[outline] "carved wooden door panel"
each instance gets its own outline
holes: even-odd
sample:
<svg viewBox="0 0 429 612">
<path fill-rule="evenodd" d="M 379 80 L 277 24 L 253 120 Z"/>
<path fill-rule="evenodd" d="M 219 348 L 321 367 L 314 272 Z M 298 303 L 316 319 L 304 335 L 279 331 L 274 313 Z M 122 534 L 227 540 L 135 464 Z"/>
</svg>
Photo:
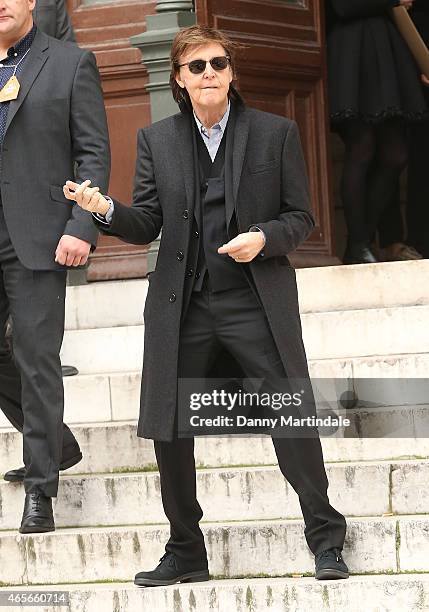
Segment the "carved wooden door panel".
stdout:
<svg viewBox="0 0 429 612">
<path fill-rule="evenodd" d="M 322 0 L 196 0 L 197 23 L 210 25 L 224 31 L 247 47 L 240 55 L 238 65 L 239 89 L 248 104 L 259 109 L 294 118 L 299 124 L 310 180 L 313 210 L 316 221 L 316 228 L 305 244 L 300 247 L 291 259 L 296 266 L 331 265 L 339 261 L 333 257 L 333 245 L 331 222 L 330 172 L 328 142 L 328 121 L 326 101 L 326 70 Z"/>
</svg>

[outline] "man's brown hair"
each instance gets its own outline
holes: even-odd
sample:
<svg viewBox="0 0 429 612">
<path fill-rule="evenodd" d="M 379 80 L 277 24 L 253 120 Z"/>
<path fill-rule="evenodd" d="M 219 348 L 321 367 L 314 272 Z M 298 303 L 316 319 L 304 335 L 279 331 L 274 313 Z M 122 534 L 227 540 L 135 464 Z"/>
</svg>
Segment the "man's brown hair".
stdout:
<svg viewBox="0 0 429 612">
<path fill-rule="evenodd" d="M 170 81 L 170 85 L 174 99 L 177 103 L 183 112 L 192 108 L 188 92 L 180 87 L 176 81 L 176 77 L 180 70 L 179 66 L 181 57 L 183 57 L 191 46 L 205 45 L 209 43 L 219 43 L 224 49 L 226 54 L 229 58 L 233 77 L 235 80 L 235 60 L 236 52 L 241 46 L 219 30 L 201 25 L 196 25 L 181 30 L 176 36 L 173 42 L 170 55 L 171 66 Z M 229 93 L 230 97 L 242 101 L 239 95 L 231 83 Z"/>
</svg>

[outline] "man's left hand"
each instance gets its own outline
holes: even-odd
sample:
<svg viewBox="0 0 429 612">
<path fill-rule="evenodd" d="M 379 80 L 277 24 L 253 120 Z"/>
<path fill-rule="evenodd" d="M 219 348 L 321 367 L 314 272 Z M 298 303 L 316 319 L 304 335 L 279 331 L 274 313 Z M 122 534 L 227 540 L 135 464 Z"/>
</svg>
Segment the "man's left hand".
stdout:
<svg viewBox="0 0 429 612">
<path fill-rule="evenodd" d="M 248 232 L 240 234 L 218 249 L 218 254 L 227 254 L 239 263 L 246 263 L 251 261 L 258 255 L 265 245 L 265 241 L 263 233 L 259 231 L 252 232 Z"/>
<path fill-rule="evenodd" d="M 88 242 L 73 236 L 67 235 L 63 235 L 58 244 L 55 254 L 55 261 L 61 265 L 72 266 L 78 266 L 83 265 L 87 262 L 91 246 Z"/>
</svg>

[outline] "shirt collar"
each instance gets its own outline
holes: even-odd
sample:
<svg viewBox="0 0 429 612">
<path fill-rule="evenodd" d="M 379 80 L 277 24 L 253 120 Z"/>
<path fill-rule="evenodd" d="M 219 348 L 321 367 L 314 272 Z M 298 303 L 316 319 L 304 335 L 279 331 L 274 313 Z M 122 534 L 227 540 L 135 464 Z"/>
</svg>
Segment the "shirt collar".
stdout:
<svg viewBox="0 0 429 612">
<path fill-rule="evenodd" d="M 220 129 L 221 134 L 223 134 L 227 124 L 230 112 L 230 102 L 228 99 L 228 104 L 227 109 L 225 113 L 219 122 L 215 123 L 210 129 L 216 128 Z M 193 114 L 200 133 L 209 138 L 208 132 L 204 125 L 200 121 L 197 116 L 193 109 Z"/>
<path fill-rule="evenodd" d="M 34 23 L 32 29 L 21 39 L 13 46 L 10 47 L 7 52 L 7 58 L 12 59 L 21 56 L 24 52 L 28 50 L 32 43 L 34 39 L 36 32 L 37 28 Z"/>
</svg>

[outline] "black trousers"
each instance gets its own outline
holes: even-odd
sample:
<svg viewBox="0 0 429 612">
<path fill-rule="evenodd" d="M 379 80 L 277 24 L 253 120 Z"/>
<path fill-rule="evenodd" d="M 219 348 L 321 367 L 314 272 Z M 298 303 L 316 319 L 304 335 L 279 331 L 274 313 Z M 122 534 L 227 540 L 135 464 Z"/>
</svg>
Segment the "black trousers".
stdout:
<svg viewBox="0 0 429 612">
<path fill-rule="evenodd" d="M 407 195 L 405 211 L 405 228 L 401 210 L 399 188 L 399 180 L 395 189 L 395 195 L 388 209 L 383 213 L 379 226 L 380 247 L 385 247 L 396 242 L 405 242 L 411 245 L 426 258 L 429 258 L 429 182 L 427 178 L 427 161 L 429 153 L 429 121 L 425 121 L 414 125 L 409 128 L 410 140 L 407 185 Z M 429 106 L 429 94 L 425 91 L 427 101 Z"/>
<path fill-rule="evenodd" d="M 395 187 L 395 194 L 389 206 L 382 215 L 379 225 L 380 246 L 385 247 L 396 242 L 405 242 L 418 250 L 425 258 L 429 258 L 429 182 L 427 176 L 427 161 L 429 153 L 429 120 L 409 125 L 409 150 L 407 175 L 407 194 L 405 212 L 405 229 L 400 206 L 399 180 Z M 429 34 L 429 14 L 417 11 L 414 15 L 420 30 L 427 40 Z M 429 88 L 424 87 L 424 91 L 426 102 L 429 108 Z"/>
<path fill-rule="evenodd" d="M 408 169 L 408 187 L 407 210 L 406 218 L 408 233 L 408 242 L 414 246 L 425 258 L 429 258 L 429 183 L 427 175 L 427 163 L 429 152 L 429 121 L 427 121 L 418 126 L 413 126 L 411 130 L 411 140 L 410 161 Z M 426 99 L 429 106 L 429 93 L 426 91 Z"/>
<path fill-rule="evenodd" d="M 247 378 L 261 378 L 274 380 L 285 377 L 285 372 L 265 315 L 250 287 L 229 290 L 213 294 L 205 285 L 202 291 L 193 293 L 185 320 L 181 331 L 179 353 L 179 378 L 204 378 L 222 347 L 227 349 L 240 364 Z M 328 482 L 325 470 L 319 436 L 303 438 L 272 438 L 280 469 L 298 495 L 305 523 L 305 536 L 310 549 L 315 554 L 331 547 L 343 548 L 346 529 L 345 517 L 331 506 L 327 494 Z M 199 526 L 203 513 L 196 496 L 196 477 L 193 438 L 178 438 L 177 433 L 172 442 L 153 441 L 160 475 L 162 501 L 165 513 L 170 523 L 170 537 L 165 550 L 187 560 L 206 560 L 206 552 L 203 535 Z M 249 441 L 249 453 L 253 452 Z"/>
<path fill-rule="evenodd" d="M 80 451 L 79 446 L 71 431 L 63 423 L 64 395 L 59 355 L 64 331 L 66 272 L 58 271 L 31 271 L 21 264 L 11 243 L 5 222 L 2 208 L 0 205 L 0 407 L 13 426 L 23 433 L 23 452 L 26 474 L 24 482 L 26 493 L 38 489 L 47 496 L 53 497 L 57 494 L 59 464 L 62 458 L 76 456 Z M 10 313 L 14 326 L 13 341 L 13 357 L 5 338 L 6 323 Z"/>
</svg>

